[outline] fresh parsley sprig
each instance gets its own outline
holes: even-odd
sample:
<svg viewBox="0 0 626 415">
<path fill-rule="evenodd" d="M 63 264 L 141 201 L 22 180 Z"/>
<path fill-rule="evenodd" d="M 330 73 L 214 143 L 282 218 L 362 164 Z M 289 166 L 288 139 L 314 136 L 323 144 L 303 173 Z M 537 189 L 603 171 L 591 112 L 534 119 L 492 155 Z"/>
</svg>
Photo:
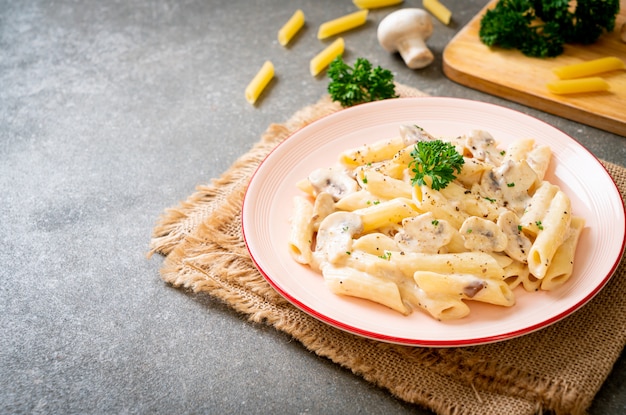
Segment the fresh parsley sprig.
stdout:
<svg viewBox="0 0 626 415">
<path fill-rule="evenodd" d="M 593 44 L 604 33 L 611 32 L 614 28 L 617 15 L 620 9 L 620 0 L 578 0 L 572 9 L 570 0 L 500 0 L 494 7 L 486 11 L 480 21 L 479 38 L 487 46 L 497 46 L 507 49 L 517 49 L 527 56 L 536 57 L 554 57 L 563 53 L 565 43 Z"/>
<path fill-rule="evenodd" d="M 353 68 L 344 62 L 340 55 L 329 64 L 328 75 L 331 80 L 327 88 L 332 100 L 340 103 L 343 107 L 347 107 L 362 103 L 391 98 L 396 98 L 395 87 L 393 80 L 394 76 L 390 71 L 379 66 L 374 68 L 370 62 L 364 58 L 357 58 Z"/>
<path fill-rule="evenodd" d="M 464 162 L 462 155 L 458 153 L 453 145 L 447 142 L 440 140 L 432 141 L 420 141 L 416 144 L 410 154 L 412 157 L 409 167 L 414 174 L 412 181 L 413 185 L 422 185 L 426 184 L 424 179 L 428 176 L 431 180 L 430 187 L 434 190 L 439 190 L 445 188 L 450 182 L 456 178 L 454 172 L 459 173 Z"/>
</svg>

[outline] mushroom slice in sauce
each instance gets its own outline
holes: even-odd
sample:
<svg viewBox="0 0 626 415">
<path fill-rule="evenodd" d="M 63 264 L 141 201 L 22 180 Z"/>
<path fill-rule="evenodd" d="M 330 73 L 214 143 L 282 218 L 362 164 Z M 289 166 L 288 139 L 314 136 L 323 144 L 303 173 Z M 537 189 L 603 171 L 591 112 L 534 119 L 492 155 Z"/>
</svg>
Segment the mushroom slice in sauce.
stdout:
<svg viewBox="0 0 626 415">
<path fill-rule="evenodd" d="M 478 160 L 487 162 L 496 166 L 500 165 L 503 157 L 498 148 L 495 140 L 489 132 L 482 130 L 471 130 L 466 136 L 466 146 L 469 150 L 474 158 L 478 159 Z"/>
<path fill-rule="evenodd" d="M 471 299 L 471 298 L 475 297 L 477 293 L 486 287 L 486 285 L 484 281 L 478 279 L 474 279 L 470 281 L 463 287 L 462 294 Z"/>
<path fill-rule="evenodd" d="M 437 253 L 440 248 L 450 243 L 455 233 L 455 229 L 450 224 L 444 220 L 439 220 L 430 212 L 415 217 L 402 219 L 402 229 L 394 236 L 394 240 L 402 250 L 410 252 L 433 253 Z"/>
<path fill-rule="evenodd" d="M 320 168 L 315 170 L 309 174 L 308 179 L 317 194 L 324 192 L 328 193 L 333 197 L 334 201 L 338 201 L 345 196 L 358 190 L 358 184 L 354 178 L 350 176 L 344 168 L 340 167 L 330 167 L 326 168 Z"/>
<path fill-rule="evenodd" d="M 406 145 L 414 144 L 420 141 L 433 141 L 437 139 L 422 128 L 416 125 L 401 125 L 399 128 L 399 132 Z"/>
<path fill-rule="evenodd" d="M 517 162 L 509 160 L 483 175 L 480 185 L 481 190 L 483 194 L 495 200 L 503 206 L 514 211 L 518 216 L 522 214 L 530 198 L 529 191 L 537 180 L 537 175 L 530 165 L 524 160 Z"/>
<path fill-rule="evenodd" d="M 320 224 L 316 239 L 316 246 L 314 254 L 314 258 L 320 262 L 340 263 L 341 259 L 346 257 L 352 249 L 353 238 L 363 232 L 363 223 L 361 217 L 357 214 L 350 212 L 340 211 L 336 211 L 327 216 Z"/>
<path fill-rule="evenodd" d="M 459 230 L 464 239 L 464 245 L 466 249 L 487 252 L 500 252 L 504 250 L 508 243 L 508 238 L 496 223 L 474 216 L 466 219 Z"/>
<path fill-rule="evenodd" d="M 532 243 L 526 235 L 520 230 L 519 223 L 519 219 L 512 211 L 506 211 L 501 213 L 497 221 L 497 224 L 508 238 L 508 242 L 504 252 L 512 258 L 523 263 L 527 263 L 528 254 L 532 245 Z"/>
</svg>

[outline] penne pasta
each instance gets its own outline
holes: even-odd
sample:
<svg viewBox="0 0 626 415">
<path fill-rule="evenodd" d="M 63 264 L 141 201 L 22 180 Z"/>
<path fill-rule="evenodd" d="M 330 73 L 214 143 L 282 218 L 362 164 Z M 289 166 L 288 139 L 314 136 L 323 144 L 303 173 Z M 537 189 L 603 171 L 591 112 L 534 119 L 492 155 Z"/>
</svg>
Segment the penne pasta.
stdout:
<svg viewBox="0 0 626 415">
<path fill-rule="evenodd" d="M 571 208 L 570 201 L 560 189 L 555 195 L 545 215 L 541 221 L 540 230 L 530 250 L 528 257 L 528 264 L 530 272 L 538 279 L 544 278 L 556 252 L 565 239 L 571 222 Z"/>
<path fill-rule="evenodd" d="M 573 217 L 571 221 L 571 225 L 568 237 L 563 244 L 559 246 L 555 253 L 551 263 L 546 272 L 546 274 L 541 281 L 541 289 L 546 290 L 552 290 L 564 284 L 570 277 L 573 271 L 575 251 L 583 228 L 585 224 L 585 219 L 578 217 Z"/>
<path fill-rule="evenodd" d="M 547 145 L 537 145 L 532 138 L 517 139 L 502 151 L 489 133 L 479 130 L 456 136 L 450 143 L 464 162 L 458 177 L 436 190 L 431 187 L 432 177 L 424 174 L 424 184 L 413 185 L 411 175 L 417 171 L 414 158 L 415 140 L 430 141 L 437 139 L 418 127 L 401 126 L 399 135 L 339 152 L 339 162 L 332 168 L 321 167 L 310 173 L 307 179 L 295 183 L 304 195 L 294 200 L 290 246 L 294 259 L 321 274 L 332 293 L 373 301 L 405 315 L 419 310 L 440 321 L 463 318 L 471 312 L 467 303 L 481 302 L 503 307 L 513 307 L 516 301 L 514 290 L 554 290 L 566 283 L 572 274 L 576 247 L 585 225 L 583 217 L 572 216 L 570 199 L 558 186 L 545 180 L 552 152 Z"/>
<path fill-rule="evenodd" d="M 312 259 L 312 252 L 311 248 L 313 239 L 313 223 L 310 221 L 313 213 L 313 205 L 306 197 L 294 197 L 294 205 L 293 214 L 291 220 L 291 229 L 289 239 L 289 251 L 292 257 L 298 262 L 302 264 L 310 264 Z"/>
<path fill-rule="evenodd" d="M 456 273 L 461 274 L 470 274 L 479 275 L 485 278 L 498 279 L 503 279 L 504 275 L 504 270 L 493 257 L 486 253 L 480 252 L 471 252 L 440 254 L 406 253 L 390 252 L 390 262 L 407 276 L 412 277 L 416 271 L 431 271 L 446 274 Z"/>
<path fill-rule="evenodd" d="M 368 14 L 368 10 L 365 9 L 348 14 L 323 23 L 319 26 L 317 38 L 321 40 L 332 36 L 355 28 L 365 24 Z"/>
<path fill-rule="evenodd" d="M 420 297 L 419 305 L 434 318 L 441 321 L 457 320 L 467 316 L 470 312 L 470 308 L 461 299 L 454 297 L 449 297 L 439 296 L 433 297 L 423 293 Z"/>
<path fill-rule="evenodd" d="M 377 198 L 387 199 L 402 198 L 410 199 L 412 195 L 412 185 L 409 183 L 389 176 L 372 169 L 364 169 L 359 172 L 362 176 L 357 178 L 360 182 L 361 186 L 371 194 Z"/>
<path fill-rule="evenodd" d="M 289 20 L 279 29 L 277 38 L 279 42 L 282 46 L 286 46 L 300 29 L 302 28 L 305 22 L 305 18 L 304 13 L 300 10 L 296 10 Z"/>
<path fill-rule="evenodd" d="M 552 93 L 561 95 L 566 94 L 572 94 L 609 91 L 610 87 L 609 83 L 605 80 L 599 77 L 587 77 L 589 78 L 584 78 L 560 80 L 554 81 L 547 84 L 547 89 Z"/>
<path fill-rule="evenodd" d="M 404 0 L 353 0 L 354 5 L 362 9 L 372 9 L 386 7 L 401 4 Z"/>
<path fill-rule="evenodd" d="M 314 231 L 318 231 L 321 222 L 329 215 L 335 211 L 335 205 L 334 200 L 330 194 L 325 192 L 321 192 L 323 193 L 318 194 L 314 202 L 312 211 L 309 219 L 312 225 Z"/>
<path fill-rule="evenodd" d="M 341 56 L 343 53 L 345 45 L 343 38 L 339 38 L 325 48 L 314 57 L 310 60 L 310 72 L 312 76 L 316 76 L 328 66 L 337 56 Z"/>
<path fill-rule="evenodd" d="M 519 286 L 523 288 L 527 292 L 534 292 L 539 290 L 541 286 L 541 280 L 537 279 L 529 272 L 527 264 L 515 261 L 504 268 L 505 274 L 505 278 L 504 280 L 511 289 L 514 289 Z"/>
<path fill-rule="evenodd" d="M 270 61 L 266 61 L 248 85 L 245 90 L 245 98 L 250 104 L 254 104 L 265 88 L 269 83 L 272 79 L 274 75 L 274 66 Z"/>
<path fill-rule="evenodd" d="M 413 187 L 413 199 L 418 209 L 425 212 L 431 212 L 439 219 L 445 220 L 458 230 L 461 226 L 463 221 L 469 217 L 469 214 L 461 210 L 456 203 L 452 203 L 441 193 L 432 189 L 428 185 L 418 186 L 417 185 Z"/>
<path fill-rule="evenodd" d="M 503 280 L 483 279 L 471 274 L 444 274 L 428 271 L 417 271 L 414 276 L 417 286 L 430 295 L 441 295 L 453 297 L 460 299 L 479 301 L 502 306 L 512 306 L 515 302 L 514 295 L 511 289 Z"/>
<path fill-rule="evenodd" d="M 381 233 L 370 233 L 356 239 L 353 244 L 353 249 L 381 257 L 386 257 L 388 252 L 393 252 L 398 251 L 397 245 L 393 238 Z"/>
<path fill-rule="evenodd" d="M 336 294 L 345 295 L 370 300 L 386 306 L 403 314 L 408 314 L 410 311 L 403 301 L 398 287 L 395 283 L 367 273 L 346 267 L 337 267 L 329 265 L 322 268 L 322 272 L 326 284 L 332 292 Z"/>
<path fill-rule="evenodd" d="M 349 211 L 353 211 L 359 209 L 363 209 L 380 203 L 386 201 L 386 199 L 382 199 L 372 194 L 366 190 L 359 190 L 359 191 L 352 193 L 341 199 L 335 203 L 335 208 L 339 210 Z"/>
<path fill-rule="evenodd" d="M 544 180 L 542 183 L 532 196 L 529 202 L 527 203 L 525 211 L 519 221 L 520 225 L 525 233 L 535 236 L 539 233 L 539 229 L 541 221 L 549 207 L 552 200 L 559 190 L 558 187 Z"/>
<path fill-rule="evenodd" d="M 407 141 L 400 136 L 385 140 L 380 140 L 370 144 L 366 144 L 352 149 L 347 150 L 341 153 L 339 159 L 342 164 L 349 168 L 353 168 L 378 162 L 393 158 L 398 152 L 407 146 Z"/>
<path fill-rule="evenodd" d="M 452 13 L 449 9 L 437 0 L 423 0 L 423 7 L 431 13 L 440 21 L 447 26 L 450 22 Z"/>
<path fill-rule="evenodd" d="M 374 205 L 361 209 L 355 210 L 354 213 L 360 216 L 363 223 L 364 232 L 368 232 L 392 224 L 401 222 L 403 218 L 415 216 L 419 214 L 414 204 L 410 199 L 402 198 L 396 198 L 391 200 Z"/>
<path fill-rule="evenodd" d="M 624 69 L 626 67 L 623 61 L 617 57 L 613 56 L 606 57 L 579 63 L 562 66 L 553 69 L 553 71 L 559 78 L 564 80 L 571 79 L 588 77 L 602 73 Z"/>
</svg>

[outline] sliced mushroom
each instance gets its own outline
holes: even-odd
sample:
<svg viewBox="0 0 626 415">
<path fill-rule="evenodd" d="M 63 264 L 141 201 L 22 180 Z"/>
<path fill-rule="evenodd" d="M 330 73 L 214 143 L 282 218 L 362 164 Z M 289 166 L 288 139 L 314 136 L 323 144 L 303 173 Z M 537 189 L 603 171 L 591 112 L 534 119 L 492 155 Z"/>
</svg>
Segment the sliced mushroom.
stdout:
<svg viewBox="0 0 626 415">
<path fill-rule="evenodd" d="M 405 145 L 409 145 L 414 144 L 420 141 L 434 141 L 436 138 L 422 128 L 416 125 L 401 125 L 399 128 L 399 132 L 405 143 Z"/>
<path fill-rule="evenodd" d="M 315 259 L 321 264 L 322 262 L 338 263 L 349 254 L 352 249 L 353 238 L 363 232 L 363 223 L 361 217 L 357 214 L 350 212 L 340 211 L 336 211 L 327 216 L 320 224 L 316 239 L 316 246 L 314 254 Z"/>
<path fill-rule="evenodd" d="M 511 211 L 505 211 L 500 214 L 497 223 L 507 237 L 508 242 L 504 252 L 512 258 L 522 263 L 527 263 L 528 253 L 532 245 L 532 243 L 526 235 L 521 230 L 519 224 L 519 218 Z"/>
<path fill-rule="evenodd" d="M 537 174 L 525 160 L 518 162 L 511 160 L 507 160 L 500 166 L 495 168 L 483 175 L 480 185 L 482 193 L 487 196 L 498 201 L 500 205 L 512 210 L 518 215 L 522 214 L 529 200 L 529 190 L 533 187 L 537 180 Z"/>
<path fill-rule="evenodd" d="M 481 161 L 484 161 L 497 166 L 501 165 L 502 156 L 497 148 L 497 144 L 493 136 L 489 132 L 482 130 L 471 130 L 466 136 L 466 146 L 470 151 L 473 157 Z"/>
<path fill-rule="evenodd" d="M 473 216 L 466 219 L 459 230 L 465 241 L 464 244 L 467 249 L 488 252 L 502 252 L 507 246 L 508 242 L 508 238 L 496 223 L 477 217 Z"/>
<path fill-rule="evenodd" d="M 328 168 L 320 168 L 315 170 L 309 174 L 308 179 L 317 194 L 324 192 L 328 193 L 333 197 L 334 201 L 338 201 L 345 196 L 358 190 L 358 184 L 355 179 L 350 176 L 342 167 L 330 167 Z"/>
<path fill-rule="evenodd" d="M 394 239 L 400 248 L 404 251 L 410 252 L 433 253 L 437 253 L 440 248 L 448 244 L 452 239 L 455 233 L 454 229 L 449 223 L 444 220 L 437 220 L 431 212 L 428 212 L 415 217 L 403 219 L 402 224 L 402 230 L 395 235 Z"/>
</svg>

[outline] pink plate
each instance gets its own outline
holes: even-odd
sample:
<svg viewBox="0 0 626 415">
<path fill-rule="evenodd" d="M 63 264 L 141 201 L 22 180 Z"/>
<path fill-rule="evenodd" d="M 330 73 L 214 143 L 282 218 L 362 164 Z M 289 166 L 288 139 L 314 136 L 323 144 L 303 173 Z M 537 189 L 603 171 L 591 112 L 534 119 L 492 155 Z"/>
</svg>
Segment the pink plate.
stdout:
<svg viewBox="0 0 626 415">
<path fill-rule="evenodd" d="M 486 103 L 454 98 L 425 97 L 394 99 L 359 105 L 325 117 L 296 132 L 270 153 L 253 176 L 244 199 L 242 217 L 244 236 L 250 254 L 257 267 L 271 285 L 295 306 L 326 323 L 351 333 L 377 340 L 406 345 L 437 347 L 478 345 L 513 338 L 545 327 L 573 313 L 594 297 L 605 285 L 614 272 L 624 249 L 626 227 L 624 204 L 613 180 L 595 157 L 568 135 L 541 121 L 516 111 Z M 335 164 L 341 150 L 397 135 L 399 126 L 405 124 L 415 124 L 438 136 L 456 136 L 473 129 L 482 129 L 491 133 L 503 147 L 516 138 L 533 137 L 537 142 L 550 145 L 554 154 L 547 178 L 561 187 L 572 200 L 573 213 L 587 220 L 578 246 L 574 273 L 566 284 L 555 291 L 528 293 L 519 287 L 515 291 L 517 302 L 515 306 L 508 308 L 470 302 L 471 314 L 464 319 L 450 322 L 438 322 L 418 309 L 407 317 L 370 302 L 332 294 L 325 286 L 322 276 L 295 262 L 288 253 L 289 218 L 291 214 L 293 197 L 300 192 L 294 184 L 316 168 Z"/>
</svg>

